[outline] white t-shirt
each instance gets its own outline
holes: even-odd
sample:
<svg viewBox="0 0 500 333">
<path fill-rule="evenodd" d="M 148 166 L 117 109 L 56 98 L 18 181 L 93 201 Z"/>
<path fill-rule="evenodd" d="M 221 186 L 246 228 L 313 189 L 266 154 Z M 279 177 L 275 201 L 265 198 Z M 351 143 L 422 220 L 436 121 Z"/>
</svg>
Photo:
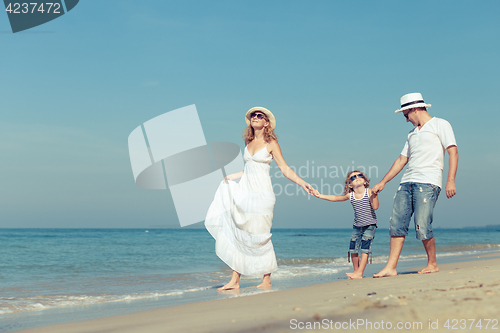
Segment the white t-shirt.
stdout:
<svg viewBox="0 0 500 333">
<path fill-rule="evenodd" d="M 434 117 L 423 125 L 420 130 L 416 126 L 408 135 L 408 139 L 400 155 L 406 156 L 409 159 L 406 170 L 400 183 L 411 182 L 428 183 L 442 187 L 442 173 L 444 165 L 444 156 L 446 148 L 455 145 L 456 147 L 456 142 L 452 127 L 446 120 Z"/>
</svg>

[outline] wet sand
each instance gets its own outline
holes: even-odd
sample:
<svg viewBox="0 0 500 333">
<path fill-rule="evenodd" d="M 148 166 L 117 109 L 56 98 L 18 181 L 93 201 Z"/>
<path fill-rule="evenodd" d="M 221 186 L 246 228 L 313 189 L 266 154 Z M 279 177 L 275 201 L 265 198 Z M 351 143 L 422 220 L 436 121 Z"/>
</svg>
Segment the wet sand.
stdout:
<svg viewBox="0 0 500 333">
<path fill-rule="evenodd" d="M 116 332 L 276 332 L 354 330 L 383 332 L 396 330 L 413 331 L 456 331 L 479 332 L 500 330 L 500 258 L 487 259 L 446 264 L 440 265 L 440 273 L 417 275 L 418 268 L 401 272 L 398 276 L 377 279 L 367 278 L 360 280 L 343 280 L 300 288 L 270 292 L 255 295 L 188 304 L 161 309 L 72 323 L 49 326 L 19 331 L 37 333 Z M 237 290 L 227 292 L 237 294 Z"/>
</svg>

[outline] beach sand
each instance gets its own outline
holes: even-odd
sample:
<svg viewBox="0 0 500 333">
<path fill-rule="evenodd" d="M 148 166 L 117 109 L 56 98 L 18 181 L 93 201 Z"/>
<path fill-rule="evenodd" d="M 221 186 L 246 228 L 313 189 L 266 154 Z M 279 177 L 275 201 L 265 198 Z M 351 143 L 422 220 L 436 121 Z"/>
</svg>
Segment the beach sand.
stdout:
<svg viewBox="0 0 500 333">
<path fill-rule="evenodd" d="M 355 280 L 343 280 L 300 288 L 263 293 L 249 296 L 194 303 L 161 309 L 80 322 L 36 328 L 22 331 L 35 333 L 121 332 L 276 332 L 353 330 L 382 332 L 398 330 L 409 331 L 456 331 L 479 332 L 500 330 L 500 258 L 493 258 L 440 265 L 440 273 L 420 275 L 416 270 L 408 270 L 395 277 Z"/>
</svg>

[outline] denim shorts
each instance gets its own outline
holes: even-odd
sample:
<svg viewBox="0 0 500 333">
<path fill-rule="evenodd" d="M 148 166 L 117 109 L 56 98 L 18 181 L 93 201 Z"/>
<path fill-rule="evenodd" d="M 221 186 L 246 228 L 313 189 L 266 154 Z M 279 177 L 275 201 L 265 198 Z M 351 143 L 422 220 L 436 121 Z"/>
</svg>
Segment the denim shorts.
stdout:
<svg viewBox="0 0 500 333">
<path fill-rule="evenodd" d="M 408 182 L 400 184 L 399 188 L 395 196 L 393 211 L 390 221 L 390 236 L 407 236 L 411 217 L 414 213 L 414 221 L 416 233 L 416 238 L 420 240 L 426 240 L 433 237 L 432 225 L 434 208 L 441 190 L 439 186 L 429 184 Z"/>
<path fill-rule="evenodd" d="M 376 229 L 376 224 L 361 227 L 353 226 L 353 231 L 351 237 L 349 249 L 349 253 L 371 253 L 371 248 L 372 242 L 374 238 Z"/>
</svg>

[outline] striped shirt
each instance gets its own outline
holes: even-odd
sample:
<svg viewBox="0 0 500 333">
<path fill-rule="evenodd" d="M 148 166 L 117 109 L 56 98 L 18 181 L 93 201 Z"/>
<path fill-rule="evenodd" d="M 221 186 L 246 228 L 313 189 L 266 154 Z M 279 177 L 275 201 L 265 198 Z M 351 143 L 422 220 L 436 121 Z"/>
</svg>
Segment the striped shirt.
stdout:
<svg viewBox="0 0 500 333">
<path fill-rule="evenodd" d="M 368 190 L 366 187 L 364 195 L 361 199 L 356 199 L 353 192 L 350 193 L 350 201 L 353 207 L 354 211 L 354 226 L 359 227 L 367 226 L 369 225 L 376 224 L 377 220 L 375 212 L 371 205 L 370 200 L 368 194 Z"/>
</svg>

